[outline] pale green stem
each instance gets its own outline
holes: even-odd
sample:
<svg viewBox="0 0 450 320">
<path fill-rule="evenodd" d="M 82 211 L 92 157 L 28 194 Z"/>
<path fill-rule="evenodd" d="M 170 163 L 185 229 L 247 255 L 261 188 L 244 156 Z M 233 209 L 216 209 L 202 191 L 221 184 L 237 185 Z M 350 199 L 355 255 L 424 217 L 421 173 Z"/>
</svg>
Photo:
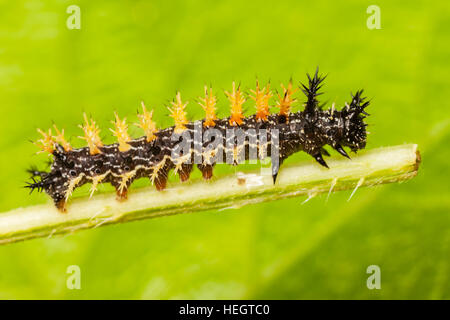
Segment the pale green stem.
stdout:
<svg viewBox="0 0 450 320">
<path fill-rule="evenodd" d="M 412 144 L 374 149 L 350 159 L 326 159 L 330 169 L 326 169 L 311 161 L 281 168 L 277 183 L 273 184 L 270 172 L 259 171 L 255 173 L 224 177 L 210 182 L 200 181 L 188 184 L 177 184 L 162 192 L 158 192 L 152 187 L 131 190 L 127 201 L 121 202 L 115 201 L 115 194 L 100 194 L 90 198 L 78 198 L 69 203 L 67 213 L 63 214 L 56 210 L 52 203 L 17 209 L 0 214 L 0 244 L 10 243 L 22 240 L 68 233 L 83 229 L 93 228 L 103 225 L 198 211 L 241 207 L 248 204 L 306 195 L 310 198 L 320 193 L 329 193 L 337 191 L 351 189 L 355 190 L 360 187 L 408 180 L 416 175 L 420 161 L 420 156 L 416 145 Z"/>
</svg>

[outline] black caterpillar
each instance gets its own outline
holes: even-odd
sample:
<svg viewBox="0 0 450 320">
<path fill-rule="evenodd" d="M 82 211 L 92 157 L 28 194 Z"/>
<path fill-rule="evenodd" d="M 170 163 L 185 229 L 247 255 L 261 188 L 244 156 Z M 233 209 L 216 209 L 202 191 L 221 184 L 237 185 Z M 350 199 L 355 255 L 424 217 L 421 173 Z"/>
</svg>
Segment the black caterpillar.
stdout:
<svg viewBox="0 0 450 320">
<path fill-rule="evenodd" d="M 300 88 L 307 98 L 303 111 L 291 113 L 291 106 L 297 101 L 292 96 L 297 90 L 292 88 L 292 81 L 277 95 L 278 101 L 276 105 L 280 110 L 278 114 L 269 114 L 270 102 L 273 95 L 268 84 L 262 89 L 257 81 L 256 90 L 251 90 L 250 98 L 255 101 L 256 114 L 245 118 L 242 111 L 242 106 L 246 99 L 240 89 L 233 84 L 233 91 L 225 92 L 231 104 L 231 116 L 224 119 L 217 119 L 215 113 L 216 97 L 212 94 L 212 90 L 205 87 L 205 96 L 199 102 L 206 112 L 205 119 L 188 123 L 184 109 L 187 103 L 182 103 L 179 92 L 169 109 L 175 121 L 174 126 L 158 131 L 152 119 L 152 112 L 148 112 L 143 104 L 143 113 L 138 115 L 140 121 L 138 126 L 144 129 L 146 135 L 137 139 L 131 139 L 128 135 L 126 122 L 116 115 L 114 134 L 119 142 L 104 146 L 99 137 L 99 130 L 94 121 L 89 119 L 84 115 L 85 125 L 81 127 L 84 131 L 88 146 L 74 150 L 64 139 L 64 131 L 59 131 L 55 125 L 56 136 L 49 129 L 48 133 L 37 130 L 44 136 L 37 143 L 43 150 L 53 154 L 50 173 L 31 169 L 32 181 L 26 187 L 35 190 L 44 191 L 51 196 L 57 208 L 61 211 L 65 211 L 67 201 L 75 188 L 87 183 L 92 183 L 92 194 L 96 189 L 98 184 L 108 182 L 114 186 L 119 200 L 127 199 L 127 190 L 134 180 L 143 177 L 149 177 L 159 191 L 165 189 L 169 170 L 174 169 L 179 175 L 182 182 L 188 180 L 195 163 L 201 171 L 204 179 L 211 179 L 214 165 L 224 159 L 229 163 L 235 165 L 245 160 L 270 156 L 272 160 L 272 175 L 275 184 L 279 168 L 284 159 L 299 151 L 303 151 L 309 154 L 321 165 L 328 168 L 323 156 L 330 156 L 324 146 L 329 145 L 345 157 L 349 157 L 343 147 L 348 147 L 354 152 L 366 146 L 366 125 L 363 120 L 367 114 L 364 109 L 370 104 L 362 95 L 363 90 L 357 91 L 349 103 L 339 111 L 334 108 L 323 110 L 317 99 L 325 77 L 318 76 L 318 68 L 313 78 L 307 73 L 308 85 L 301 84 Z"/>
</svg>

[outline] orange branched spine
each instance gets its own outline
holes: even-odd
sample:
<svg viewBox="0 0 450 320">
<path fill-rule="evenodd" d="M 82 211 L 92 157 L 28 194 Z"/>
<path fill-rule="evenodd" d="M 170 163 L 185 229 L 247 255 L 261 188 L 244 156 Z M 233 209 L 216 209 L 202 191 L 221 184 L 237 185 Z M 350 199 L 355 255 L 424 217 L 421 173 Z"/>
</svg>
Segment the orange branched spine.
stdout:
<svg viewBox="0 0 450 320">
<path fill-rule="evenodd" d="M 93 155 L 101 153 L 101 151 L 99 148 L 103 146 L 103 144 L 100 138 L 99 133 L 100 135 L 100 130 L 93 119 L 90 119 L 90 123 L 88 118 L 87 117 L 86 112 L 85 114 L 84 112 L 83 117 L 85 121 L 85 125 L 84 126 L 80 125 L 79 127 L 84 131 L 84 137 L 78 137 L 86 141 L 90 151 L 90 154 Z"/>
<path fill-rule="evenodd" d="M 205 97 L 203 98 L 199 97 L 200 101 L 199 103 L 201 107 L 205 110 L 205 115 L 204 126 L 207 127 L 211 127 L 215 125 L 215 120 L 217 120 L 216 114 L 215 113 L 216 109 L 215 106 L 217 102 L 216 96 L 214 94 L 213 96 L 212 88 L 209 89 L 209 94 L 207 86 L 204 87 L 205 93 Z"/>
<path fill-rule="evenodd" d="M 40 129 L 37 129 L 38 133 L 40 133 L 43 137 L 44 138 L 40 139 L 34 143 L 37 146 L 42 150 L 37 153 L 46 152 L 52 154 L 55 148 L 55 143 L 54 138 L 53 138 L 51 129 L 49 129 L 48 133 L 46 133 Z"/>
<path fill-rule="evenodd" d="M 259 82 L 257 79 L 256 85 L 256 89 L 254 90 L 250 90 L 253 95 L 254 96 L 250 96 L 255 102 L 256 110 L 256 114 L 255 116 L 258 121 L 267 121 L 267 118 L 270 114 L 269 107 L 269 101 L 270 99 L 273 95 L 271 91 L 270 90 L 270 83 L 268 83 L 261 91 Z"/>
<path fill-rule="evenodd" d="M 60 132 L 58 129 L 56 126 L 57 125 L 54 125 L 55 133 L 56 131 L 56 136 L 54 136 L 54 140 L 58 143 L 63 147 L 65 151 L 69 151 L 73 149 L 72 148 L 70 144 L 65 140 L 64 134 L 64 130 L 63 128 Z"/>
<path fill-rule="evenodd" d="M 277 106 L 280 110 L 279 115 L 285 116 L 287 120 L 289 116 L 292 105 L 292 104 L 296 102 L 297 100 L 293 98 L 293 94 L 299 89 L 292 89 L 292 80 L 290 80 L 290 81 L 287 87 L 285 87 L 282 83 L 281 85 L 281 89 L 282 87 L 283 91 L 282 95 L 278 94 L 277 93 L 278 97 L 279 101 L 278 100 Z"/>
<path fill-rule="evenodd" d="M 119 145 L 118 149 L 122 152 L 128 151 L 131 147 L 128 143 L 131 139 L 128 134 L 127 129 L 128 131 L 128 126 L 126 123 L 126 119 L 125 117 L 122 121 L 118 116 L 117 112 L 114 112 L 115 116 L 115 121 L 113 122 L 115 126 L 115 129 L 110 129 L 116 138 L 117 138 Z"/>
<path fill-rule="evenodd" d="M 236 88 L 235 82 L 233 82 L 232 85 L 232 91 L 231 93 L 226 91 L 225 93 L 229 100 L 231 104 L 231 116 L 229 120 L 229 125 L 234 126 L 241 125 L 243 122 L 244 115 L 243 114 L 242 106 L 243 104 L 246 100 L 243 96 L 239 85 L 237 89 Z"/>
<path fill-rule="evenodd" d="M 143 112 L 142 114 L 138 114 L 139 119 L 139 123 L 136 125 L 143 129 L 146 135 L 147 141 L 148 142 L 152 141 L 157 138 L 156 137 L 155 133 L 158 131 L 155 123 L 152 119 L 153 115 L 153 110 L 149 112 L 146 108 L 144 104 L 144 102 L 141 102 Z"/>
<path fill-rule="evenodd" d="M 174 119 L 175 123 L 175 130 L 174 128 L 175 133 L 180 133 L 187 129 L 185 125 L 188 123 L 186 116 L 185 108 L 188 103 L 188 102 L 184 103 L 182 102 L 180 92 L 178 92 L 176 96 L 176 101 L 171 102 L 173 108 L 168 107 L 168 108 L 170 112 L 170 116 Z"/>
</svg>

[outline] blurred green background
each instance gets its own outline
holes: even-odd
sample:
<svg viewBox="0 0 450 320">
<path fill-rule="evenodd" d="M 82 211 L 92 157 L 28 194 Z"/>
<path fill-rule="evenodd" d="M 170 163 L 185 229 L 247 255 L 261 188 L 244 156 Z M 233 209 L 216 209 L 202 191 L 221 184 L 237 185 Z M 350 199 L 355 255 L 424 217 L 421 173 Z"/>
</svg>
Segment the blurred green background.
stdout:
<svg viewBox="0 0 450 320">
<path fill-rule="evenodd" d="M 219 96 L 219 115 L 226 116 L 229 110 L 222 91 L 229 88 L 233 80 L 240 81 L 245 89 L 253 87 L 256 75 L 263 82 L 270 80 L 275 88 L 292 76 L 295 82 L 304 81 L 306 72 L 313 72 L 317 65 L 328 75 L 323 98 L 342 107 L 351 92 L 363 87 L 373 102 L 370 108 L 368 148 L 418 142 L 423 159 L 419 175 L 408 183 L 360 189 L 348 203 L 349 192 L 317 197 L 302 205 L 302 198 L 248 206 L 240 209 L 175 216 L 100 228 L 52 239 L 40 239 L 0 247 L 0 299 L 26 298 L 108 298 L 164 299 L 183 298 L 230 299 L 251 298 L 288 299 L 320 298 L 383 299 L 450 298 L 450 190 L 449 186 L 450 126 L 448 89 L 450 84 L 450 3 L 446 1 L 345 1 L 277 1 L 270 4 L 254 1 L 11 1 L 1 0 L 0 5 L 0 81 L 1 127 L 0 211 L 49 201 L 44 194 L 29 195 L 22 187 L 28 177 L 24 170 L 34 163 L 43 169 L 46 155 L 35 156 L 36 147 L 28 141 L 38 139 L 36 128 L 49 128 L 53 122 L 64 128 L 75 145 L 82 146 L 79 127 L 83 111 L 91 114 L 101 125 L 107 141 L 112 141 L 108 133 L 114 110 L 134 122 L 141 99 L 154 110 L 159 127 L 171 125 L 165 105 L 179 89 L 183 98 L 191 101 L 188 107 L 190 119 L 203 117 L 202 109 L 193 100 L 202 94 L 203 84 L 212 84 Z M 81 7 L 81 30 L 68 30 L 66 9 L 71 3 Z M 366 25 L 368 5 L 377 4 L 381 10 L 381 30 L 369 30 Z M 81 267 L 81 290 L 68 290 L 66 269 L 70 264 Z M 366 269 L 370 264 L 381 267 L 381 290 L 368 290 Z M 289 161 L 311 161 L 306 155 L 298 155 Z M 247 114 L 253 113 L 252 104 L 247 103 Z M 142 133 L 134 127 L 131 134 L 137 136 Z"/>
</svg>

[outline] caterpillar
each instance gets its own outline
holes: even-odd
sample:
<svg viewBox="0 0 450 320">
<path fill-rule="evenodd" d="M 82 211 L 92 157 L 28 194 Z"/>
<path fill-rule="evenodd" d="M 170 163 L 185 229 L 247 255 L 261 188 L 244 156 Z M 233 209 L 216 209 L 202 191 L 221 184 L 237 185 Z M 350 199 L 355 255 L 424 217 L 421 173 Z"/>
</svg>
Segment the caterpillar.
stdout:
<svg viewBox="0 0 450 320">
<path fill-rule="evenodd" d="M 364 110 L 369 104 L 361 89 L 351 96 L 351 101 L 340 110 L 336 110 L 334 102 L 331 108 L 324 110 L 324 104 L 319 105 L 318 97 L 326 76 L 319 75 L 318 67 L 313 77 L 307 74 L 308 82 L 293 89 L 292 79 L 287 86 L 281 85 L 282 90 L 274 95 L 269 83 L 262 87 L 257 80 L 255 89 L 246 94 L 233 82 L 231 91 L 224 91 L 231 105 L 231 116 L 219 120 L 216 115 L 217 99 L 210 87 L 204 87 L 204 97 L 199 98 L 198 102 L 205 112 L 205 118 L 194 122 L 188 122 L 185 109 L 188 102 L 183 102 L 179 91 L 168 108 L 175 124 L 165 129 L 158 130 L 152 118 L 153 111 L 148 111 L 143 102 L 138 125 L 146 134 L 134 140 L 128 134 L 128 124 L 115 113 L 114 129 L 110 129 L 117 139 L 116 143 L 104 145 L 100 138 L 100 130 L 95 121 L 84 114 L 84 126 L 80 124 L 87 146 L 75 149 L 64 139 L 64 130 L 60 130 L 54 125 L 55 135 L 50 128 L 47 132 L 37 129 L 43 137 L 34 143 L 52 156 L 50 172 L 30 168 L 31 181 L 25 186 L 31 190 L 44 191 L 52 198 L 57 209 L 64 213 L 67 209 L 67 203 L 74 189 L 91 182 L 91 197 L 100 183 L 109 183 L 115 188 L 118 201 L 126 200 L 128 189 L 134 180 L 144 177 L 149 178 L 159 191 L 166 188 L 169 171 L 173 169 L 182 182 L 188 180 L 195 164 L 199 168 L 205 181 L 212 178 L 215 164 L 225 162 L 235 166 L 245 160 L 271 158 L 273 183 L 275 183 L 280 167 L 284 160 L 294 153 L 303 151 L 310 155 L 322 166 L 329 168 L 323 157 L 330 155 L 324 147 L 329 145 L 343 156 L 350 158 L 343 147 L 348 147 L 353 153 L 366 146 L 366 125 L 363 120 L 369 114 Z M 293 106 L 298 100 L 293 96 L 299 89 L 306 95 L 303 111 L 291 112 Z M 243 113 L 243 104 L 248 100 L 252 100 L 257 113 L 246 118 Z M 278 107 L 279 113 L 270 113 L 270 107 Z M 276 99 L 276 105 L 271 105 L 272 98 Z"/>
</svg>

